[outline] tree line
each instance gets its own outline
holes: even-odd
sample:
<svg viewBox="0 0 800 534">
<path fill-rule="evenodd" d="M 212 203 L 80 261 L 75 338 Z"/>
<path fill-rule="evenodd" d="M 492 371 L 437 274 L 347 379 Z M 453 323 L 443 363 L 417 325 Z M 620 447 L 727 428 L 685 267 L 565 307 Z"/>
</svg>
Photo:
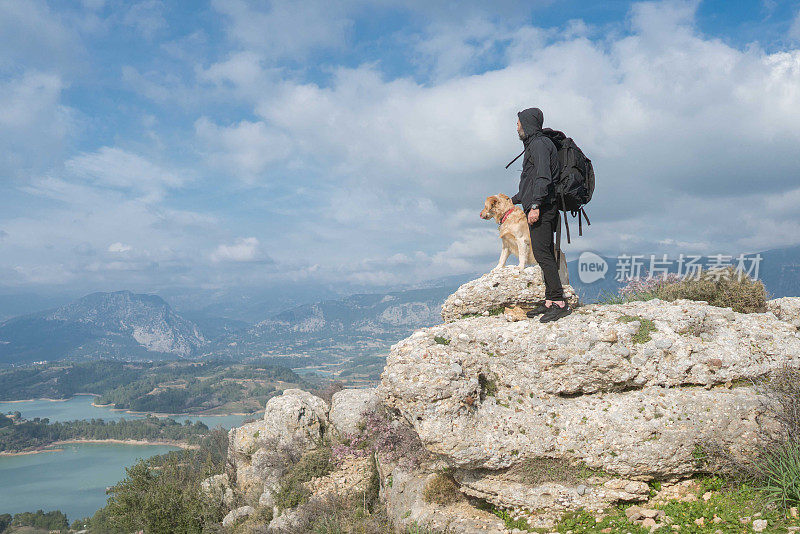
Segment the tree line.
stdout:
<svg viewBox="0 0 800 534">
<path fill-rule="evenodd" d="M 100 395 L 97 402 L 103 404 L 113 404 L 115 408 L 164 413 L 184 413 L 212 408 L 231 402 L 255 399 L 261 404 L 283 387 L 276 388 L 279 383 L 302 384 L 302 379 L 290 369 L 269 362 L 241 364 L 228 361 L 181 362 L 140 362 L 97 361 L 74 363 L 55 363 L 0 370 L 0 401 L 40 398 L 65 399 L 79 393 L 92 393 Z"/>
<path fill-rule="evenodd" d="M 143 419 L 108 421 L 97 419 L 62 422 L 51 422 L 46 418 L 35 418 L 31 420 L 15 420 L 8 416 L 0 414 L 0 452 L 20 452 L 43 447 L 58 441 L 80 439 L 111 440 L 178 441 L 191 444 L 199 442 L 201 438 L 209 434 L 209 427 L 203 423 L 187 421 L 180 423 L 172 419 L 149 416 Z"/>
</svg>

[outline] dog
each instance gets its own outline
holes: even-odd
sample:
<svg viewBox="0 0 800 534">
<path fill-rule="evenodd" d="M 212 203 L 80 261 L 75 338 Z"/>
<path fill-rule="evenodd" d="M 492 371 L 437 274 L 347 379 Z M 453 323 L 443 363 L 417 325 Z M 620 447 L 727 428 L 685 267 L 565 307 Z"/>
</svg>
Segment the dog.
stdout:
<svg viewBox="0 0 800 534">
<path fill-rule="evenodd" d="M 514 205 L 507 195 L 501 193 L 487 197 L 484 207 L 479 216 L 486 220 L 494 218 L 498 224 L 500 237 L 502 245 L 500 256 L 498 263 L 492 270 L 500 269 L 505 266 L 509 256 L 513 254 L 519 258 L 518 268 L 521 272 L 527 264 L 536 265 L 537 263 L 533 255 L 530 236 L 530 228 L 525 214 L 521 208 Z M 559 273 L 562 284 L 569 285 L 569 276 L 567 271 L 566 260 L 563 252 L 559 250 L 560 258 Z"/>
</svg>

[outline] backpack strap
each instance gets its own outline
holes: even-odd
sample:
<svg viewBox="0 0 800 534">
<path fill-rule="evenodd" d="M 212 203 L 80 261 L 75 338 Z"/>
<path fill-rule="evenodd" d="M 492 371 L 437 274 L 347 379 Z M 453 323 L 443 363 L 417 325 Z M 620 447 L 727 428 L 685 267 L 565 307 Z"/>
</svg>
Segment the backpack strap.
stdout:
<svg viewBox="0 0 800 534">
<path fill-rule="evenodd" d="M 564 197 L 562 191 L 561 195 L 561 199 L 562 209 L 564 216 L 563 218 L 567 236 L 567 243 L 569 244 L 571 243 L 570 232 L 568 222 L 568 220 L 566 216 L 566 211 Z M 560 229 L 560 222 L 559 224 L 559 231 Z"/>
<path fill-rule="evenodd" d="M 556 229 L 556 238 L 555 249 L 557 268 L 561 269 L 560 268 L 561 260 L 561 212 L 557 210 L 558 217 Z"/>
<path fill-rule="evenodd" d="M 579 236 L 582 236 L 582 214 L 581 210 L 578 210 L 577 214 L 579 225 Z"/>
<path fill-rule="evenodd" d="M 524 150 L 504 167 L 507 169 L 511 165 L 524 154 L 525 150 Z"/>
<path fill-rule="evenodd" d="M 583 207 L 582 208 L 581 206 L 580 211 L 583 215 L 583 216 L 586 220 L 587 226 L 590 226 L 591 224 L 589 219 Z"/>
</svg>

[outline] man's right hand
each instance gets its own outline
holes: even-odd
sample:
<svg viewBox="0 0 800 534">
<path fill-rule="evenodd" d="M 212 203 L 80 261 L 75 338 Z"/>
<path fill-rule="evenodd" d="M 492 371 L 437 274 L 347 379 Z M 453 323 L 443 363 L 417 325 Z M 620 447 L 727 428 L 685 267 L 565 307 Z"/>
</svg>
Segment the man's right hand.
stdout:
<svg viewBox="0 0 800 534">
<path fill-rule="evenodd" d="M 528 215 L 528 224 L 531 225 L 538 221 L 539 220 L 540 212 L 538 208 L 537 209 L 533 209 L 529 210 Z"/>
</svg>

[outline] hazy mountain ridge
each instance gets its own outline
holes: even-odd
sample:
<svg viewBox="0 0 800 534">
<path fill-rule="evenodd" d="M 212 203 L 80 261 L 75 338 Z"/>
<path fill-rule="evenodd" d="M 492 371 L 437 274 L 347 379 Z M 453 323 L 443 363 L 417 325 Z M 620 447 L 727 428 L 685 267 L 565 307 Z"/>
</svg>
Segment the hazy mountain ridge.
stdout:
<svg viewBox="0 0 800 534">
<path fill-rule="evenodd" d="M 275 306 L 253 305 L 247 313 L 256 316 L 261 309 L 261 320 L 248 322 L 228 318 L 222 309 L 216 317 L 212 306 L 177 313 L 161 296 L 141 295 L 126 291 L 92 294 L 56 309 L 0 321 L 0 363 L 20 363 L 41 360 L 110 358 L 121 359 L 151 359 L 210 356 L 237 360 L 259 356 L 284 357 L 331 361 L 344 358 L 385 353 L 391 345 L 420 327 L 439 324 L 441 304 L 460 284 L 475 276 L 466 274 L 426 282 L 403 290 L 357 294 L 294 306 L 277 313 L 272 312 Z M 800 295 L 800 246 L 763 252 L 759 275 L 773 297 Z M 616 258 L 605 257 L 609 267 L 604 279 L 586 285 L 580 281 L 576 256 L 568 265 L 572 284 L 584 302 L 594 302 L 602 292 L 616 293 L 621 284 L 615 280 Z"/>
<path fill-rule="evenodd" d="M 15 318 L 0 323 L 0 355 L 6 362 L 42 360 L 77 359 L 99 357 L 116 357 L 138 359 L 168 356 L 189 357 L 197 354 L 199 348 L 209 343 L 196 325 L 175 313 L 167 303 L 158 296 L 136 294 L 129 291 L 94 293 L 57 309 Z"/>
</svg>

